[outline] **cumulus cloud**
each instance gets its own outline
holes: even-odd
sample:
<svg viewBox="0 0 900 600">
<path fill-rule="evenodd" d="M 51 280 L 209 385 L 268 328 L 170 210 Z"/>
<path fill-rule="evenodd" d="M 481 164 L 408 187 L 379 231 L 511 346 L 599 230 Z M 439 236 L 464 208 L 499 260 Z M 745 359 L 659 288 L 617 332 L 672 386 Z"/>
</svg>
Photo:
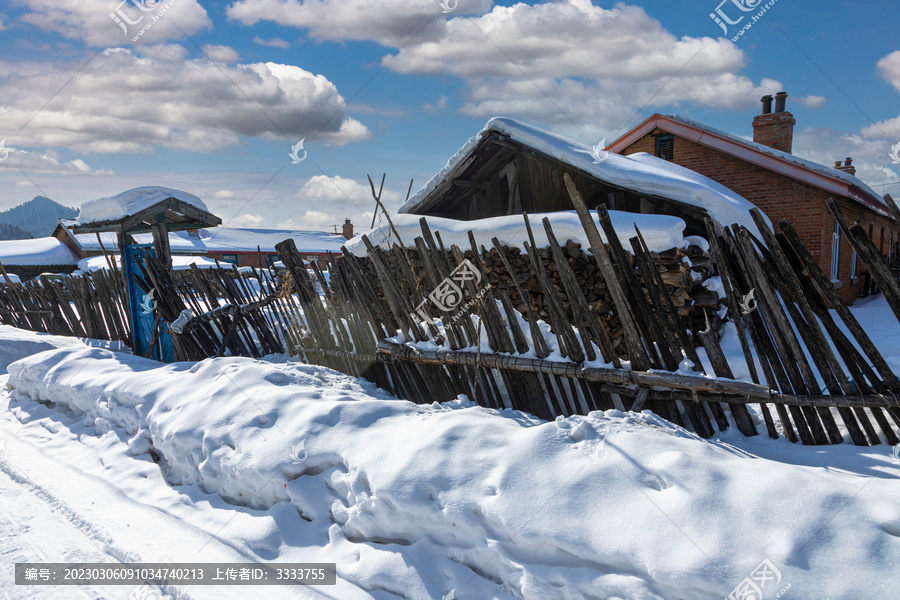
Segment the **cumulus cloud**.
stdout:
<svg viewBox="0 0 900 600">
<path fill-rule="evenodd" d="M 151 22 L 152 26 L 141 35 L 138 43 L 157 43 L 165 40 L 183 38 L 182 31 L 189 35 L 212 26 L 209 16 L 198 0 L 126 0 L 118 4 L 113 0 L 19 0 L 31 10 L 21 17 L 21 21 L 31 24 L 45 31 L 57 33 L 67 38 L 81 40 L 92 46 L 101 47 L 130 44 L 133 37 Z M 155 22 L 151 20 L 162 11 L 164 15 Z"/>
<path fill-rule="evenodd" d="M 857 170 L 857 177 L 870 185 L 878 192 L 891 191 L 890 187 L 884 189 L 880 186 L 900 182 L 900 167 L 893 165 L 890 156 L 892 148 L 891 143 L 882 139 L 867 138 L 860 135 L 840 132 L 829 128 L 806 128 L 795 133 L 793 154 L 808 159 L 823 165 L 830 166 L 837 160 L 842 160 L 846 157 L 852 157 Z"/>
<path fill-rule="evenodd" d="M 762 94 L 780 91 L 782 83 L 772 80 L 755 81 L 737 74 L 745 66 L 745 55 L 730 40 L 673 35 L 640 7 L 619 3 L 610 9 L 595 5 L 589 0 L 555 0 L 532 5 L 520 3 L 505 7 L 486 2 L 461 3 L 450 18 L 442 16 L 409 40 L 434 12 L 436 2 L 399 0 L 353 1 L 240 0 L 229 7 L 228 15 L 247 24 L 265 20 L 306 28 L 317 39 L 368 39 L 399 49 L 382 57 L 382 66 L 407 75 L 443 77 L 451 73 L 465 81 L 461 113 L 486 118 L 500 114 L 524 117 L 588 142 L 597 136 L 612 135 L 634 118 L 639 109 L 687 105 L 716 109 L 752 109 Z M 430 113 L 443 107 L 444 99 L 421 107 Z M 823 98 L 799 99 L 811 106 L 819 106 Z M 398 16 L 415 16 L 414 25 Z"/>
<path fill-rule="evenodd" d="M 316 230 L 328 228 L 338 223 L 338 219 L 334 216 L 321 211 L 311 210 L 307 210 L 304 215 L 295 220 L 292 218 L 278 224 L 276 228 L 283 229 L 291 229 L 295 230 L 312 229 Z"/>
<path fill-rule="evenodd" d="M 439 97 L 438 101 L 433 104 L 431 103 L 426 103 L 421 107 L 424 111 L 433 113 L 441 110 L 445 109 L 448 103 L 448 97 L 444 95 Z"/>
<path fill-rule="evenodd" d="M 895 51 L 881 59 L 876 65 L 883 79 L 900 91 L 900 51 Z"/>
<path fill-rule="evenodd" d="M 212 194 L 212 197 L 216 199 L 232 199 L 236 197 L 235 191 L 227 190 L 218 190 Z"/>
<path fill-rule="evenodd" d="M 370 208 L 375 204 L 368 181 L 362 183 L 353 179 L 337 176 L 331 177 L 324 175 L 313 176 L 306 184 L 304 184 L 294 197 L 298 200 L 316 202 L 348 202 L 355 203 L 366 208 Z M 387 204 L 391 204 L 402 199 L 397 192 L 385 189 L 382 195 L 382 201 Z"/>
<path fill-rule="evenodd" d="M 128 48 L 111 48 L 100 53 L 72 79 L 81 65 L 77 62 L 66 65 L 46 64 L 21 72 L 11 71 L 0 73 L 0 121 L 27 125 L 15 143 L 24 147 L 66 146 L 81 152 L 146 152 L 157 146 L 206 152 L 237 144 L 239 136 L 254 136 L 295 141 L 302 138 L 338 145 L 369 138 L 369 130 L 360 122 L 346 115 L 346 103 L 332 82 L 296 66 L 270 63 L 214 65 L 204 58 L 172 62 L 145 55 L 141 57 Z M 150 53 L 156 56 L 177 56 L 176 48 L 154 46 Z M 58 91 L 57 96 L 38 113 L 33 111 Z M 71 79 L 68 85 L 59 92 L 59 82 Z"/>
<path fill-rule="evenodd" d="M 245 213 L 230 220 L 226 225 L 230 227 L 261 228 L 266 220 L 262 215 L 254 215 L 247 213 Z"/>
<path fill-rule="evenodd" d="M 822 96 L 810 96 L 806 97 L 797 99 L 798 103 L 807 108 L 822 108 L 826 106 L 827 102 L 826 98 Z"/>
<path fill-rule="evenodd" d="M 41 152 L 29 151 L 6 145 L 14 140 L 4 138 L 0 143 L 0 172 L 7 171 L 23 171 L 27 173 L 61 174 L 108 173 L 107 171 L 93 171 L 89 165 L 80 159 L 62 161 L 54 151 Z"/>
<path fill-rule="evenodd" d="M 213 61 L 219 63 L 233 63 L 239 60 L 239 54 L 233 49 L 227 46 L 221 45 L 210 45 L 212 44 L 202 46 L 203 53 Z"/>
<path fill-rule="evenodd" d="M 415 35 L 422 39 L 439 35 L 446 23 L 438 0 L 304 0 L 240 0 L 230 5 L 227 10 L 228 17 L 247 25 L 265 21 L 308 29 L 310 37 L 317 40 L 373 40 L 388 46 L 400 47 Z M 459 4 L 454 14 L 479 13 L 489 9 L 492 0 L 467 0 Z"/>
<path fill-rule="evenodd" d="M 258 45 L 283 49 L 287 49 L 290 47 L 290 43 L 287 41 L 276 37 L 269 40 L 264 39 L 257 36 L 253 38 L 253 42 Z"/>
</svg>

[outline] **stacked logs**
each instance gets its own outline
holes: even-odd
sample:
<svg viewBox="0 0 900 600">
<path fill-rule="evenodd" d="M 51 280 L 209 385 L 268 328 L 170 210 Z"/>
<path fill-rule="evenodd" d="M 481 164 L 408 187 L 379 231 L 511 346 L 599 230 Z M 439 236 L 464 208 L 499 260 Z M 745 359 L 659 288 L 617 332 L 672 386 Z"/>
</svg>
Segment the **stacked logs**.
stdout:
<svg viewBox="0 0 900 600">
<path fill-rule="evenodd" d="M 718 331 L 722 322 L 718 314 L 720 300 L 717 293 L 706 288 L 703 283 L 711 277 L 711 262 L 709 254 L 696 244 L 684 249 L 675 248 L 662 252 L 651 252 L 651 258 L 659 271 L 671 300 L 692 333 L 710 329 Z M 622 326 L 617 316 L 614 303 L 593 256 L 578 243 L 568 239 L 561 249 L 590 307 L 605 321 L 616 349 L 624 339 Z M 503 246 L 505 257 L 515 273 L 520 287 L 525 291 L 529 301 L 528 307 L 533 313 L 553 326 L 550 310 L 528 257 L 520 248 Z M 515 309 L 525 316 L 527 308 L 500 256 L 497 248 L 482 248 L 481 257 L 490 286 L 506 293 Z M 564 293 L 559 271 L 549 248 L 537 249 L 537 253 L 545 265 L 553 287 L 558 292 L 569 326 L 574 320 L 571 307 Z M 418 249 L 407 248 L 405 254 L 418 281 L 418 292 L 427 294 L 430 288 Z M 366 274 L 381 300 L 385 300 L 374 266 L 366 260 Z M 397 273 L 401 268 L 399 257 L 388 254 L 386 258 L 392 271 Z M 637 277 L 643 286 L 644 282 L 633 255 L 629 255 Z M 463 252 L 467 259 L 473 259 L 472 250 Z M 649 302 L 650 293 L 644 285 L 643 291 Z M 415 290 L 403 290 L 413 295 Z"/>
</svg>

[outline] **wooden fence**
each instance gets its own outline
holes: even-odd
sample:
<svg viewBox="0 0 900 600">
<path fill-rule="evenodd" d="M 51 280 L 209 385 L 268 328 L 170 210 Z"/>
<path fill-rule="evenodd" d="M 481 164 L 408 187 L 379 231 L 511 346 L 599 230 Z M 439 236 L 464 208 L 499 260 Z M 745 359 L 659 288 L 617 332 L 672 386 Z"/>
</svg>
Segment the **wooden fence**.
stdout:
<svg viewBox="0 0 900 600">
<path fill-rule="evenodd" d="M 734 425 L 746 436 L 759 433 L 746 404 L 758 404 L 767 434 L 809 444 L 836 444 L 848 437 L 856 445 L 897 444 L 900 419 L 899 381 L 786 221 L 776 237 L 757 209 L 753 215 L 763 240 L 744 228 L 727 229 L 708 221 L 708 233 L 715 267 L 725 289 L 728 317 L 735 323 L 752 383 L 734 380 L 733 370 L 714 330 L 700 331 L 693 341 L 640 234 L 629 240 L 633 253 L 625 253 L 604 207 L 595 209 L 609 245 L 605 245 L 577 190 L 567 181 L 601 277 L 606 284 L 621 331 L 621 344 L 614 345 L 608 323 L 588 302 L 546 219 L 543 224 L 551 242 L 549 259 L 540 257 L 526 216 L 526 253 L 549 310 L 549 319 L 538 319 L 508 258 L 511 253 L 494 239 L 494 249 L 479 248 L 470 232 L 470 248 L 446 247 L 422 218 L 422 234 L 412 246 L 376 247 L 364 236 L 369 255 L 361 259 L 346 252 L 340 260 L 329 257 L 331 280 L 329 286 L 315 264 L 305 265 L 290 240 L 276 247 L 290 274 L 304 317 L 295 323 L 296 348 L 307 361 L 371 380 L 401 396 L 421 403 L 450 400 L 463 393 L 485 407 L 521 409 L 545 419 L 602 409 L 650 410 L 707 438 Z M 466 302 L 457 314 L 422 308 L 426 297 L 454 280 Z M 511 292 L 491 284 L 489 269 L 495 270 L 498 256 L 523 303 L 515 310 Z M 703 346 L 712 370 L 706 374 L 694 342 Z M 845 335 L 829 311 L 830 305 L 851 334 Z M 308 269 L 313 271 L 325 295 L 316 294 Z M 553 286 L 549 274 L 552 265 L 562 286 Z M 897 283 L 896 310 L 900 318 L 900 287 Z M 468 271 L 459 277 L 460 264 Z"/>
<path fill-rule="evenodd" d="M 277 280 L 267 269 L 245 274 L 234 268 L 172 272 L 161 262 L 150 258 L 140 265 L 146 294 L 154 289 L 155 345 L 165 329 L 171 333 L 177 360 L 195 360 L 227 354 L 256 357 L 286 352 L 351 375 L 364 377 L 397 395 L 421 403 L 452 400 L 463 393 L 484 407 L 523 410 L 544 419 L 615 408 L 633 411 L 647 409 L 706 438 L 732 427 L 751 437 L 761 424 L 769 435 L 809 444 L 836 444 L 847 438 L 857 445 L 900 442 L 900 381 L 822 272 L 789 223 L 782 220 L 777 236 L 756 208 L 752 214 L 762 238 L 744 228 L 707 222 L 710 264 L 703 267 L 721 279 L 728 320 L 734 323 L 744 358 L 734 365 L 720 347 L 715 301 L 692 315 L 686 312 L 669 272 L 636 231 L 626 252 L 604 206 L 595 210 L 607 244 L 569 177 L 564 178 L 589 242 L 590 271 L 573 257 L 570 244 L 556 238 L 550 220 L 542 221 L 550 249 L 538 250 L 527 214 L 524 220 L 524 255 L 493 240 L 491 248 L 479 247 L 470 231 L 468 247 L 446 246 L 424 217 L 414 245 L 375 246 L 365 235 L 366 257 L 327 255 L 329 281 L 316 261 L 306 264 L 290 239 L 276 246 L 287 271 Z M 45 278 L 25 284 L 0 284 L 0 322 L 26 329 L 112 340 L 131 341 L 121 274 L 113 269 L 53 282 Z M 900 320 L 900 284 L 860 226 L 848 227 L 835 203 L 829 203 L 852 245 Z M 758 404 L 759 423 L 754 420 L 747 404 Z M 737 367 L 750 381 L 734 380 Z M 704 330 L 696 326 L 698 314 L 708 323 Z"/>
</svg>

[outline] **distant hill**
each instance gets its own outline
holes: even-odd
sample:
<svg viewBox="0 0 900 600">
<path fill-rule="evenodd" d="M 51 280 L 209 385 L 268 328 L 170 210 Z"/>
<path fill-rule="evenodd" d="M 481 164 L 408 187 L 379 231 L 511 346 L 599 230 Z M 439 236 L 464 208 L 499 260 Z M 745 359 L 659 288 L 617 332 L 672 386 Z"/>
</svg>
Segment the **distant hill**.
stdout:
<svg viewBox="0 0 900 600">
<path fill-rule="evenodd" d="M 50 235 L 60 218 L 75 218 L 78 213 L 77 209 L 66 207 L 48 198 L 41 196 L 37 196 L 31 200 L 21 205 L 0 213 L 0 224 L 10 225 L 29 233 L 24 237 L 46 237 Z"/>
<path fill-rule="evenodd" d="M 13 225 L 9 225 L 4 223 L 0 223 L 0 241 L 27 239 L 33 238 L 31 233 Z"/>
</svg>

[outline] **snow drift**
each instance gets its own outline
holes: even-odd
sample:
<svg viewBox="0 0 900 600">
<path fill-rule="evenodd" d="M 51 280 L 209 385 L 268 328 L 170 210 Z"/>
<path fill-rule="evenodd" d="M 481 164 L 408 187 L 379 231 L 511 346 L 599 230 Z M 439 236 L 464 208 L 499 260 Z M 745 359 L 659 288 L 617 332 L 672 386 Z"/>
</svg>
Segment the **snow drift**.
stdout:
<svg viewBox="0 0 900 600">
<path fill-rule="evenodd" d="M 611 411 L 543 423 L 523 413 L 482 409 L 462 399 L 423 407 L 390 397 L 370 384 L 316 366 L 228 358 L 169 365 L 92 348 L 58 348 L 9 365 L 14 402 L 51 402 L 102 433 L 115 432 L 138 456 L 152 451 L 171 485 L 192 486 L 275 516 L 280 528 L 255 534 L 258 560 L 283 560 L 295 547 L 317 545 L 337 564 L 339 578 L 368 590 L 373 598 L 439 599 L 452 590 L 459 599 L 723 599 L 765 559 L 777 567 L 783 579 L 765 597 L 790 585 L 791 597 L 889 598 L 899 583 L 895 566 L 900 559 L 900 509 L 895 500 L 900 472 L 884 448 L 806 448 L 761 437 L 746 439 L 735 433 L 707 442 L 652 415 Z"/>
</svg>

